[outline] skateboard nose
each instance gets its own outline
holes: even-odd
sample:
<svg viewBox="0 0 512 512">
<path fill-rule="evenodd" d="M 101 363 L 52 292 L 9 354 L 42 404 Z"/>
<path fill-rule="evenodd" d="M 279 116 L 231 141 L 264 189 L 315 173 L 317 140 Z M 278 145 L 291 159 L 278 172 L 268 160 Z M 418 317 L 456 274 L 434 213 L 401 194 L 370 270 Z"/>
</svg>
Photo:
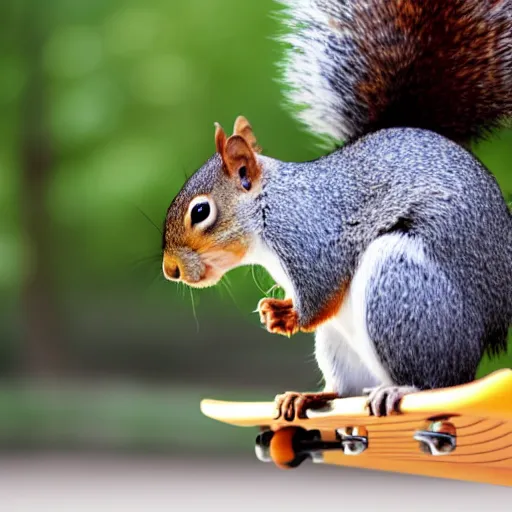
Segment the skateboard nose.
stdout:
<svg viewBox="0 0 512 512">
<path fill-rule="evenodd" d="M 165 254 L 163 261 L 163 273 L 165 278 L 172 281 L 177 281 L 181 279 L 182 273 L 178 261 L 174 258 Z"/>
</svg>

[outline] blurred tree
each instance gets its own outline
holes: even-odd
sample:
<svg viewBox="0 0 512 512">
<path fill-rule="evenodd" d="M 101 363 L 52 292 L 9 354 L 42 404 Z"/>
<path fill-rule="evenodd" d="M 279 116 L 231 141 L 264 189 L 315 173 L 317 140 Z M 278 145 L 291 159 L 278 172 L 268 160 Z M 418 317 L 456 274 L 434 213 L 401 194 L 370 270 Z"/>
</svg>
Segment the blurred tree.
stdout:
<svg viewBox="0 0 512 512">
<path fill-rule="evenodd" d="M 22 57 L 27 73 L 27 81 L 22 93 L 20 133 L 20 165 L 22 174 L 20 196 L 21 200 L 22 226 L 27 243 L 30 267 L 23 284 L 21 300 L 23 325 L 22 332 L 23 347 L 22 352 L 25 371 L 33 375 L 57 375 L 67 367 L 67 350 L 61 332 L 55 293 L 56 287 L 54 262 L 55 244 L 51 220 L 46 204 L 48 187 L 52 177 L 54 154 L 48 122 L 48 85 L 43 72 L 43 49 L 50 31 L 48 9 L 52 6 L 37 2 L 23 2 L 24 14 L 22 45 L 23 50 Z"/>
</svg>

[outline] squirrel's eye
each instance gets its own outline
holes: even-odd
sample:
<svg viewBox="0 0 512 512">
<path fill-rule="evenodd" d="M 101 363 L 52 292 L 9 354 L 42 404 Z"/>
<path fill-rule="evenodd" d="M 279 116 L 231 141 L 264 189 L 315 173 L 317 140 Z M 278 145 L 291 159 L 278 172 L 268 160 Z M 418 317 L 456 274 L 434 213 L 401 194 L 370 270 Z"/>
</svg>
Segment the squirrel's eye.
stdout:
<svg viewBox="0 0 512 512">
<path fill-rule="evenodd" d="M 191 213 L 191 224 L 193 225 L 201 222 L 205 220 L 209 217 L 211 210 L 210 206 L 208 202 L 202 202 L 197 204 L 192 208 Z"/>
<path fill-rule="evenodd" d="M 196 229 L 204 230 L 213 225 L 217 218 L 217 208 L 214 199 L 205 195 L 199 195 L 194 198 L 189 205 L 188 211 L 185 220 L 187 226 Z"/>
</svg>

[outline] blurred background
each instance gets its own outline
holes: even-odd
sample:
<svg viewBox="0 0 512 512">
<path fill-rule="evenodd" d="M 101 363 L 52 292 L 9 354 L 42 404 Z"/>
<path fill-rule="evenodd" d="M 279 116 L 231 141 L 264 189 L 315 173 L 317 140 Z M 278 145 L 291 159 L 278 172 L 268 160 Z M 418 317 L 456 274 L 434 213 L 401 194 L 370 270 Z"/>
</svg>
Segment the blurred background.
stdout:
<svg viewBox="0 0 512 512">
<path fill-rule="evenodd" d="M 183 181 L 214 152 L 214 120 L 229 131 L 238 113 L 248 117 L 266 154 L 285 160 L 307 160 L 323 154 L 312 137 L 304 133 L 284 108 L 276 67 L 283 50 L 274 38 L 281 30 L 273 0 L 148 0 L 141 2 L 126 0 L 8 0 L 0 3 L 0 262 L 0 449 L 2 453 L 79 452 L 159 454 L 164 456 L 253 457 L 253 431 L 223 426 L 200 416 L 200 398 L 268 399 L 287 389 L 316 389 L 321 379 L 313 360 L 312 336 L 298 335 L 289 340 L 263 332 L 253 309 L 271 283 L 262 269 L 236 269 L 220 287 L 196 292 L 164 281 L 160 270 L 161 229 L 166 209 Z M 506 195 L 512 193 L 512 131 L 503 131 L 474 150 L 497 177 Z M 480 374 L 512 365 L 511 356 L 482 363 Z"/>
</svg>

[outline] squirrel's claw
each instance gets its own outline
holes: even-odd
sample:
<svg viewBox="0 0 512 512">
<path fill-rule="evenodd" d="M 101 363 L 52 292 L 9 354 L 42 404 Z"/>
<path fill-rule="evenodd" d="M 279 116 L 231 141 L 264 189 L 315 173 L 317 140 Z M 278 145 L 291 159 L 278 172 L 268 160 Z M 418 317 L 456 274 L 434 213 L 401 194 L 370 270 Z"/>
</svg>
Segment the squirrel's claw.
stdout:
<svg viewBox="0 0 512 512">
<path fill-rule="evenodd" d="M 299 331 L 298 318 L 298 314 L 294 307 L 291 299 L 287 299 L 283 300 L 270 298 L 265 298 L 259 301 L 257 309 L 259 313 L 261 322 L 269 332 L 284 335 L 290 338 L 294 334 Z"/>
<path fill-rule="evenodd" d="M 292 421 L 295 419 L 302 419 L 307 418 L 306 411 L 309 409 L 315 409 L 324 407 L 328 402 L 340 397 L 337 393 L 328 392 L 310 393 L 304 393 L 289 391 L 275 397 L 276 413 L 275 420 L 279 419 L 283 419 L 287 421 Z"/>
<path fill-rule="evenodd" d="M 381 385 L 376 387 L 363 389 L 364 394 L 368 395 L 368 405 L 371 415 L 378 416 L 387 416 L 401 412 L 399 409 L 401 399 L 406 395 L 411 393 L 418 392 L 417 388 L 410 386 L 397 386 Z"/>
</svg>

